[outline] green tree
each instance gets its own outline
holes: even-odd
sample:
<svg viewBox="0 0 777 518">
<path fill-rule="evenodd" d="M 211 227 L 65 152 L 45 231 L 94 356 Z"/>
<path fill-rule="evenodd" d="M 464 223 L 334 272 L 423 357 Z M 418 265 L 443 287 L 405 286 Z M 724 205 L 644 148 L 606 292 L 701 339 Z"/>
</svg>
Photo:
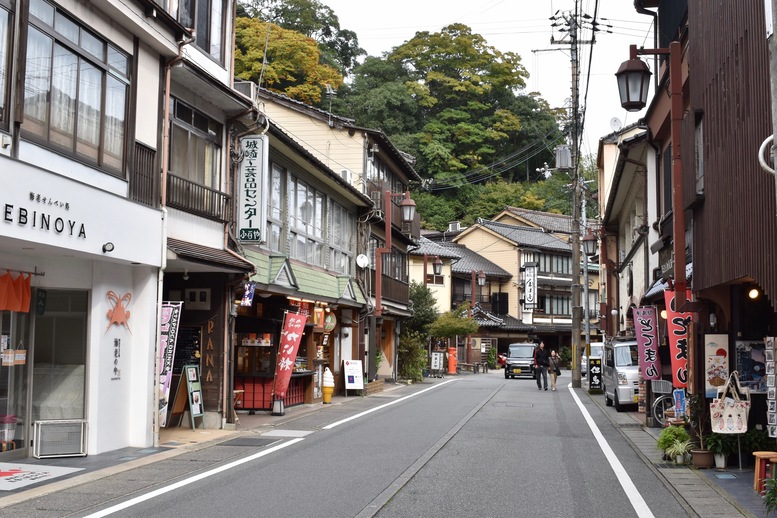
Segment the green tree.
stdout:
<svg viewBox="0 0 777 518">
<path fill-rule="evenodd" d="M 326 84 L 330 84 L 333 88 L 337 88 L 344 82 L 338 70 L 320 62 L 319 48 L 314 40 L 300 33 L 263 22 L 255 18 L 237 18 L 236 25 L 235 73 L 238 78 L 255 82 L 269 89 L 285 94 L 294 99 L 313 105 L 319 104 Z M 267 64 L 263 67 L 265 41 L 267 45 Z M 269 29 L 269 39 L 266 37 Z"/>
<path fill-rule="evenodd" d="M 452 24 L 435 33 L 419 32 L 410 40 L 392 50 L 387 56 L 388 61 L 400 63 L 411 78 L 404 84 L 417 102 L 425 123 L 419 135 L 420 165 L 427 175 L 448 182 L 455 182 L 463 172 L 489 161 L 495 157 L 498 142 L 507 139 L 521 128 L 522 121 L 503 105 L 502 100 L 514 98 L 515 92 L 524 87 L 528 75 L 517 54 L 509 52 L 504 53 L 487 44 L 485 39 L 463 24 Z"/>
<path fill-rule="evenodd" d="M 437 320 L 430 325 L 429 330 L 431 336 L 445 338 L 453 338 L 457 336 L 464 336 L 476 333 L 479 327 L 477 323 L 474 319 L 468 317 L 467 313 L 469 308 L 469 303 L 464 303 L 454 310 L 443 313 Z"/>
<path fill-rule="evenodd" d="M 428 333 L 429 326 L 439 317 L 439 313 L 436 308 L 437 301 L 432 292 L 426 285 L 412 281 L 409 287 L 409 297 L 412 302 L 413 308 L 413 314 L 404 324 L 403 329 L 415 331 L 423 334 Z"/>
<path fill-rule="evenodd" d="M 358 57 L 367 53 L 358 45 L 358 37 L 353 31 L 341 29 L 338 17 L 331 8 L 316 0 L 239 0 L 238 16 L 249 17 L 271 22 L 283 28 L 297 32 L 313 39 L 320 45 L 320 56 L 321 62 L 338 69 L 342 75 L 348 75 L 356 64 Z"/>
<path fill-rule="evenodd" d="M 497 179 L 482 186 L 479 197 L 467 206 L 467 213 L 461 220 L 463 224 L 468 226 L 476 223 L 478 218 L 491 219 L 502 211 L 508 206 L 517 206 L 525 193 L 525 186 L 519 183 L 509 183 L 502 178 Z"/>
</svg>

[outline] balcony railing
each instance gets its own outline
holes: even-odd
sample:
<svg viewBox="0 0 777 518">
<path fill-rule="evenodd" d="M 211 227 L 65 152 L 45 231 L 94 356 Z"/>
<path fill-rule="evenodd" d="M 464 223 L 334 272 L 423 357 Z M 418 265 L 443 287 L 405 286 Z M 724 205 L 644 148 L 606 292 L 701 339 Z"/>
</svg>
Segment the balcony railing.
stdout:
<svg viewBox="0 0 777 518">
<path fill-rule="evenodd" d="M 230 197 L 225 193 L 203 186 L 173 174 L 168 174 L 167 189 L 167 206 L 175 208 L 210 219 L 222 222 L 228 221 L 228 205 Z"/>
<path fill-rule="evenodd" d="M 152 149 L 142 144 L 136 142 L 134 148 L 134 163 L 133 168 L 130 172 L 129 183 L 129 191 L 131 200 L 150 206 L 155 207 L 159 204 L 159 174 L 155 167 L 155 158 L 156 152 Z"/>
<path fill-rule="evenodd" d="M 398 280 L 386 275 L 382 275 L 382 299 L 405 305 L 409 303 L 409 287 L 408 283 Z M 375 296 L 375 270 L 369 269 L 368 268 L 370 277 L 371 295 Z"/>
</svg>

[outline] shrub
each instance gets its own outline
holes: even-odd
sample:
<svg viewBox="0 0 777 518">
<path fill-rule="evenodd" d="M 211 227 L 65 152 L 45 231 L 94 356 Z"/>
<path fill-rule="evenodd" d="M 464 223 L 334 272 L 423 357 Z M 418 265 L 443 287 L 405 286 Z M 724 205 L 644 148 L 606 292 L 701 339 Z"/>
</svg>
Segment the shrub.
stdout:
<svg viewBox="0 0 777 518">
<path fill-rule="evenodd" d="M 668 448 L 677 441 L 690 441 L 690 435 L 684 427 L 674 425 L 664 428 L 662 431 L 657 442 L 657 448 L 667 453 Z"/>
<path fill-rule="evenodd" d="M 426 341 L 422 335 L 415 331 L 406 331 L 401 334 L 399 342 L 398 353 L 398 368 L 399 376 L 414 382 L 419 382 L 423 380 L 423 371 L 427 361 L 426 346 Z"/>
</svg>

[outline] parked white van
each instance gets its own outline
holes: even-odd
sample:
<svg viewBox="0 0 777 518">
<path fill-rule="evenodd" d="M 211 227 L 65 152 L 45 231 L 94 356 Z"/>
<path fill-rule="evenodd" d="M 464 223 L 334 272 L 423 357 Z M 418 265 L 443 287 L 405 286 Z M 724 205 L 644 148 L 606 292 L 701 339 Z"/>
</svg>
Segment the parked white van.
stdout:
<svg viewBox="0 0 777 518">
<path fill-rule="evenodd" d="M 637 341 L 633 338 L 615 338 L 605 343 L 603 351 L 602 368 L 602 379 L 605 402 L 607 406 L 614 404 L 617 411 L 622 411 L 624 406 L 637 404 L 639 392 L 639 361 Z"/>
</svg>

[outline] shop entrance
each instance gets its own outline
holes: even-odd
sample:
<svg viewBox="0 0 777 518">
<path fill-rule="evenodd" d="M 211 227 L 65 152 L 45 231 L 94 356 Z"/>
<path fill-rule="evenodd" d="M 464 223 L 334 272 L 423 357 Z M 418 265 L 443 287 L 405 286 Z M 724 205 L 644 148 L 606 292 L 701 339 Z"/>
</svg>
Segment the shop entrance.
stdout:
<svg viewBox="0 0 777 518">
<path fill-rule="evenodd" d="M 28 380 L 29 364 L 27 354 L 29 343 L 29 335 L 31 314 L 12 311 L 0 311 L 0 345 L 2 349 L 2 366 L 0 366 L 0 459 L 8 459 L 28 457 L 29 427 L 25 425 L 27 421 Z"/>
</svg>

